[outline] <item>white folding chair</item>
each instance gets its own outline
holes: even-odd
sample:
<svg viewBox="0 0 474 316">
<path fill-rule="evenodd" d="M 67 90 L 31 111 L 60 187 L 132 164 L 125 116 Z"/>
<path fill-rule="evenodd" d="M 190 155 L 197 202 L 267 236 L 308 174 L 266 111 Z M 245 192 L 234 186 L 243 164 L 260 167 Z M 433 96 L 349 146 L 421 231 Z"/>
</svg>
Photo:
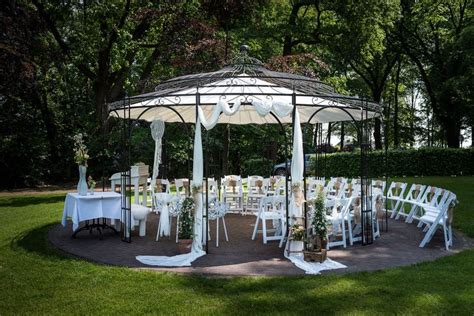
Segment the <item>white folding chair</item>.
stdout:
<svg viewBox="0 0 474 316">
<path fill-rule="evenodd" d="M 395 218 L 398 212 L 399 207 L 403 203 L 404 197 L 403 197 L 407 187 L 407 183 L 397 182 L 392 182 L 389 187 L 387 193 L 387 201 L 390 205 L 389 204 L 391 214 L 391 218 Z"/>
<path fill-rule="evenodd" d="M 267 241 L 272 240 L 279 240 L 281 241 L 284 236 L 284 231 L 282 222 L 285 215 L 285 196 L 269 196 L 261 198 L 260 203 L 260 207 L 257 216 L 254 229 L 252 236 L 252 240 L 255 240 L 257 232 L 262 232 L 263 238 L 263 243 L 267 245 Z M 267 220 L 272 220 L 276 227 L 274 236 L 268 236 L 269 229 L 267 229 Z M 258 228 L 260 221 L 262 226 L 262 230 L 258 230 Z"/>
<path fill-rule="evenodd" d="M 229 240 L 225 220 L 225 216 L 229 207 L 229 206 L 223 203 L 220 203 L 216 196 L 215 196 L 209 204 L 208 222 L 208 226 L 210 221 L 216 220 L 216 247 L 219 247 L 219 220 L 222 220 L 222 225 L 224 229 L 225 239 L 228 243 Z M 210 229 L 208 231 L 208 237 L 211 241 Z"/>
<path fill-rule="evenodd" d="M 353 198 L 344 198 L 336 201 L 335 205 L 332 209 L 331 215 L 326 216 L 327 220 L 331 223 L 332 227 L 332 233 L 328 237 L 327 249 L 337 246 L 342 246 L 345 248 L 347 247 L 346 234 L 346 221 L 350 208 Z M 338 234 L 340 230 L 341 234 L 341 239 L 337 240 Z"/>
<path fill-rule="evenodd" d="M 229 205 L 229 211 L 235 211 L 239 212 L 243 215 L 243 192 L 242 177 L 235 175 L 230 175 L 224 177 L 221 182 L 223 185 L 223 202 Z"/>
<path fill-rule="evenodd" d="M 421 207 L 424 206 L 434 206 L 439 195 L 441 191 L 441 189 L 436 187 L 428 186 L 425 191 L 420 200 L 415 202 L 410 203 L 413 205 L 411 210 L 409 214 L 406 219 L 407 224 L 408 223 L 412 223 L 414 219 L 415 220 L 419 220 L 420 214 L 421 210 L 422 211 Z"/>
<path fill-rule="evenodd" d="M 261 198 L 267 195 L 266 192 L 266 187 L 264 182 L 264 178 L 260 176 L 249 176 L 247 180 L 247 188 L 248 192 L 245 210 L 245 214 L 250 211 L 252 214 L 258 212 L 259 207 Z"/>
<path fill-rule="evenodd" d="M 397 221 L 400 217 L 404 217 L 406 222 L 410 214 L 414 207 L 416 206 L 412 204 L 418 202 L 422 199 L 424 193 L 426 190 L 426 185 L 414 184 L 412 184 L 408 192 L 405 197 L 405 198 L 402 199 L 402 202 L 395 217 Z M 406 203 L 412 207 L 410 209 L 407 213 L 405 207 Z"/>
<path fill-rule="evenodd" d="M 423 208 L 425 210 L 425 214 L 420 217 L 419 221 L 427 225 L 426 233 L 419 246 L 419 247 L 423 247 L 430 242 L 438 227 L 442 227 L 444 235 L 445 245 L 446 250 L 449 250 L 449 247 L 453 245 L 452 232 L 452 227 L 451 227 L 453 216 L 453 209 L 456 202 L 456 195 L 448 191 L 447 197 L 444 201 L 436 206 L 432 206 L 424 205 Z"/>
</svg>

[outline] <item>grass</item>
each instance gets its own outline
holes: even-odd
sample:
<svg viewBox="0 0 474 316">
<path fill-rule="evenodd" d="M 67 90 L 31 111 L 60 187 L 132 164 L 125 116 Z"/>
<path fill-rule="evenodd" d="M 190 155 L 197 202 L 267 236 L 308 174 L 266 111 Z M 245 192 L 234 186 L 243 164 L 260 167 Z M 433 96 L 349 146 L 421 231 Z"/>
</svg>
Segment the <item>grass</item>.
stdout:
<svg viewBox="0 0 474 316">
<path fill-rule="evenodd" d="M 0 314 L 81 314 L 99 313 L 222 314 L 289 313 L 369 314 L 392 313 L 415 314 L 459 314 L 472 315 L 474 311 L 474 249 L 427 263 L 370 273 L 356 273 L 340 276 L 272 277 L 247 277 L 221 278 L 140 271 L 95 264 L 69 257 L 50 247 L 46 240 L 49 228 L 60 221 L 64 197 L 62 193 L 0 198 Z M 428 183 L 444 187 L 456 192 L 461 203 L 456 210 L 455 223 L 457 228 L 474 238 L 474 177 L 404 179 L 409 182 Z"/>
</svg>

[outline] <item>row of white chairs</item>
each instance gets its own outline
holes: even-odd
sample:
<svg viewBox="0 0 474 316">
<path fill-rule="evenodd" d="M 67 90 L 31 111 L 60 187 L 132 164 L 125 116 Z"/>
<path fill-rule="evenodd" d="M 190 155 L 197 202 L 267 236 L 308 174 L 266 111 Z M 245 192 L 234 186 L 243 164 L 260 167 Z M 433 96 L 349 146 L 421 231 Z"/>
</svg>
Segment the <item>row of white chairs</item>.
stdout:
<svg viewBox="0 0 474 316">
<path fill-rule="evenodd" d="M 446 251 L 453 245 L 452 230 L 453 211 L 457 201 L 456 194 L 442 188 L 427 185 L 417 184 L 413 184 L 408 188 L 408 183 L 396 182 L 392 182 L 387 193 L 387 198 L 390 207 L 391 217 L 397 220 L 404 217 L 406 223 L 412 223 L 417 220 L 417 227 L 422 228 L 425 233 L 425 235 L 419 246 L 424 247 L 433 237 L 437 229 L 441 227 L 443 231 Z"/>
<path fill-rule="evenodd" d="M 452 245 L 452 230 L 451 226 L 452 216 L 447 216 L 451 206 L 456 202 L 456 197 L 453 193 L 443 189 L 424 185 L 414 184 L 409 187 L 407 183 L 397 182 L 392 182 L 386 191 L 386 182 L 381 180 L 371 180 L 371 191 L 366 193 L 367 198 L 366 203 L 372 203 L 374 235 L 375 239 L 380 236 L 379 219 L 385 211 L 385 192 L 387 200 L 388 211 L 391 217 L 397 219 L 404 218 L 408 224 L 418 220 L 418 226 L 423 228 L 426 233 L 419 247 L 424 247 L 432 238 L 438 227 L 442 227 L 445 238 L 446 250 Z M 245 182 L 240 176 L 232 175 L 221 179 L 221 193 L 216 179 L 208 179 L 207 189 L 211 193 L 210 210 L 216 205 L 221 209 L 251 213 L 257 216 L 252 239 L 255 239 L 257 232 L 262 232 L 264 243 L 275 238 L 269 238 L 265 220 L 271 220 L 275 223 L 280 222 L 274 230 L 278 240 L 284 240 L 285 227 L 285 219 L 280 215 L 285 213 L 284 208 L 285 178 L 265 178 L 258 176 L 248 177 Z M 346 237 L 351 245 L 360 239 L 360 223 L 357 223 L 359 215 L 354 215 L 355 203 L 360 203 L 360 179 L 348 179 L 339 177 L 329 179 L 319 178 L 307 178 L 306 187 L 307 200 L 315 198 L 320 190 L 326 195 L 326 205 L 330 213 L 328 217 L 333 227 L 333 233 L 342 235 L 340 240 L 331 240 L 328 246 L 347 246 Z M 176 191 L 178 195 L 186 195 L 186 185 L 187 179 L 175 179 Z M 161 181 L 161 185 L 166 184 L 166 191 L 170 191 L 170 183 L 166 179 Z M 227 232 L 223 213 L 219 216 L 222 220 L 227 241 Z M 259 224 L 263 226 L 261 231 L 257 228 Z M 245 209 L 243 204 L 245 194 L 246 198 Z M 248 191 L 244 193 L 244 184 Z M 217 228 L 219 224 L 217 219 L 216 224 Z"/>
</svg>

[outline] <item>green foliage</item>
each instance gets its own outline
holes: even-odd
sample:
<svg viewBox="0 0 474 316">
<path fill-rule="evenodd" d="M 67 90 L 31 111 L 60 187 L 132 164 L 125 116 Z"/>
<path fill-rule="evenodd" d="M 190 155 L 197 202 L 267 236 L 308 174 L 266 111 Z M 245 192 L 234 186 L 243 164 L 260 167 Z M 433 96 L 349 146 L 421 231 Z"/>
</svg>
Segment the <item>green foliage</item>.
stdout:
<svg viewBox="0 0 474 316">
<path fill-rule="evenodd" d="M 195 205 L 194 201 L 192 197 L 186 197 L 183 201 L 181 207 L 180 215 L 179 220 L 179 239 L 192 239 L 193 237 L 194 211 Z"/>
<path fill-rule="evenodd" d="M 369 174 L 373 177 L 381 177 L 385 175 L 392 176 L 439 176 L 462 175 L 474 175 L 474 149 L 460 149 L 423 148 L 416 150 L 389 150 L 387 153 L 387 160 L 385 164 L 385 151 L 376 151 L 370 152 L 368 156 Z M 360 176 L 360 154 L 356 153 L 335 153 L 333 154 L 323 155 L 319 164 L 320 172 L 325 176 L 333 176 L 356 177 Z"/>
<path fill-rule="evenodd" d="M 326 217 L 325 198 L 323 193 L 319 192 L 317 197 L 312 203 L 314 212 L 312 220 L 311 225 L 315 234 L 316 235 L 323 239 L 327 238 L 327 221 Z M 319 188 L 316 189 L 319 190 Z"/>
<path fill-rule="evenodd" d="M 255 175 L 268 176 L 272 174 L 273 168 L 274 163 L 271 160 L 263 158 L 249 158 L 242 162 L 242 175 L 245 176 Z"/>
</svg>

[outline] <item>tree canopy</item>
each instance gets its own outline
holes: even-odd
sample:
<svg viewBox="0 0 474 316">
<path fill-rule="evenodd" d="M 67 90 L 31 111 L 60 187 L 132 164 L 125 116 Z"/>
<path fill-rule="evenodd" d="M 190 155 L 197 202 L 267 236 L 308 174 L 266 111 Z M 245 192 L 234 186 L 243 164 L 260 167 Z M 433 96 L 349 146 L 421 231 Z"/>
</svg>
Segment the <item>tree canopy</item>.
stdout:
<svg viewBox="0 0 474 316">
<path fill-rule="evenodd" d="M 472 0 L 379 0 L 375 1 L 329 0 L 223 0 L 140 1 L 19 0 L 4 2 L 0 10 L 2 33 L 0 37 L 0 128 L 2 135 L 0 142 L 1 187 L 33 185 L 44 182 L 72 181 L 76 173 L 72 152 L 72 135 L 85 132 L 92 156 L 91 171 L 96 174 L 113 172 L 119 153 L 118 122 L 107 118 L 107 103 L 119 100 L 125 96 L 152 91 L 155 85 L 174 76 L 217 69 L 226 63 L 243 43 L 249 44 L 252 55 L 262 60 L 271 69 L 316 77 L 334 86 L 337 91 L 366 97 L 385 105 L 384 118 L 373 123 L 374 148 L 382 148 L 382 137 L 385 133 L 391 147 L 438 146 L 459 147 L 461 137 L 471 136 L 474 123 L 473 89 L 474 33 Z M 285 159 L 284 134 L 290 135 L 291 129 L 282 131 L 277 127 L 219 126 L 207 135 L 209 167 L 217 175 L 228 172 L 271 172 L 271 164 Z M 170 177 L 185 176 L 191 148 L 190 133 L 178 126 L 167 125 L 163 173 Z M 152 163 L 153 146 L 147 123 L 140 122 L 134 125 L 133 160 Z M 333 124 L 325 129 L 328 139 L 339 135 L 340 141 L 332 141 L 333 150 L 346 150 L 348 136 L 356 142 L 355 131 L 349 124 Z M 305 126 L 305 150 L 314 152 L 315 127 Z M 272 139 L 262 146 L 262 139 Z"/>
</svg>

